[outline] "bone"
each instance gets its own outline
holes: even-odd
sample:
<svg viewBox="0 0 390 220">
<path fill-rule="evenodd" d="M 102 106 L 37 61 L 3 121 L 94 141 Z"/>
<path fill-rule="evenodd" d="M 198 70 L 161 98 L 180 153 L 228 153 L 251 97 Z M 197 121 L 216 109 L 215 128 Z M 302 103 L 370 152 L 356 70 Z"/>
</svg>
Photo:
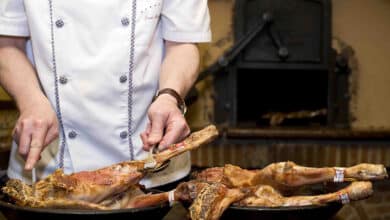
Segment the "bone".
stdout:
<svg viewBox="0 0 390 220">
<path fill-rule="evenodd" d="M 372 195 L 373 191 L 371 182 L 362 181 L 360 182 L 353 182 L 347 187 L 340 190 L 336 192 L 326 194 L 310 196 L 298 196 L 284 197 L 276 190 L 270 186 L 263 185 L 258 187 L 257 188 L 253 196 L 249 196 L 242 200 L 237 203 L 238 205 L 243 206 L 250 206 L 271 207 L 294 206 L 298 206 L 317 205 L 324 204 L 332 202 L 336 202 L 347 203 L 351 201 L 359 200 L 364 199 Z"/>
<path fill-rule="evenodd" d="M 233 187 L 247 187 L 261 184 L 270 185 L 281 192 L 291 190 L 304 185 L 326 182 L 334 182 L 332 181 L 343 182 L 361 180 L 379 180 L 387 178 L 388 175 L 384 166 L 380 164 L 368 164 L 364 163 L 349 167 L 328 167 L 316 168 L 300 166 L 292 162 L 280 162 L 271 164 L 260 170 L 246 170 L 234 165 L 225 165 L 223 172 L 222 182 Z"/>
<path fill-rule="evenodd" d="M 170 159 L 187 151 L 193 150 L 201 146 L 210 142 L 218 136 L 218 132 L 217 128 L 213 125 L 211 125 L 199 131 L 193 133 L 182 142 L 180 143 L 169 146 L 167 149 L 161 152 L 154 155 L 154 159 L 155 159 L 157 163 L 156 165 L 157 167 L 161 165 L 166 161 Z"/>
</svg>

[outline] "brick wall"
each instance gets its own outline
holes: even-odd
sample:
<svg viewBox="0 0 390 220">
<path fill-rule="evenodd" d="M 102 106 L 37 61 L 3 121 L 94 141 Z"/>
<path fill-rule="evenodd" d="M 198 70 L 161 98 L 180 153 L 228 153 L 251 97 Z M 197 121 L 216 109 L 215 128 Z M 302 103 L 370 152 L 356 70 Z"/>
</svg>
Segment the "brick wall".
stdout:
<svg viewBox="0 0 390 220">
<path fill-rule="evenodd" d="M 281 143 L 269 141 L 268 143 L 264 141 L 256 143 L 252 143 L 248 141 L 248 143 L 233 144 L 229 142 L 205 146 L 202 147 L 192 153 L 192 161 L 195 166 L 204 167 L 221 166 L 227 163 L 238 165 L 242 167 L 252 168 L 263 167 L 271 163 L 289 160 L 301 165 L 310 166 L 350 166 L 359 163 L 380 163 L 390 167 L 390 143 L 324 143 L 292 143 L 288 141 Z"/>
</svg>

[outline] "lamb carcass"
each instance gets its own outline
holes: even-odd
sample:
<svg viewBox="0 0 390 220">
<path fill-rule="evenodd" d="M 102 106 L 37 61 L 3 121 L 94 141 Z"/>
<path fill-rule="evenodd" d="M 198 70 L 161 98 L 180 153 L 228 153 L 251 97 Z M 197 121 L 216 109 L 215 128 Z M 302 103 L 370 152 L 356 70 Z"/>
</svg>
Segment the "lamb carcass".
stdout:
<svg viewBox="0 0 390 220">
<path fill-rule="evenodd" d="M 223 167 L 216 167 L 207 169 L 196 175 L 197 181 L 182 184 L 177 190 L 182 193 L 189 195 L 177 197 L 183 199 L 193 200 L 190 210 L 191 219 L 202 220 L 217 220 L 230 205 L 272 207 L 318 205 L 338 201 L 344 203 L 369 197 L 373 192 L 371 182 L 365 181 L 361 181 L 353 182 L 348 186 L 336 192 L 320 195 L 298 196 L 293 196 L 287 197 L 283 195 L 284 192 L 293 190 L 300 186 L 317 183 L 333 181 L 338 182 L 362 180 L 376 180 L 383 179 L 388 177 L 386 169 L 383 165 L 371 164 L 360 164 L 352 167 L 344 168 L 336 167 L 312 168 L 299 166 L 292 162 L 282 162 L 272 164 L 260 170 L 249 170 L 243 169 L 237 166 L 227 164 Z M 219 199 L 226 195 L 226 199 Z"/>
<path fill-rule="evenodd" d="M 189 211 L 191 219 L 196 220 L 216 220 L 220 218 L 225 210 L 232 204 L 239 206 L 247 206 L 270 207 L 319 205 L 331 202 L 339 202 L 346 203 L 351 201 L 363 199 L 369 197 L 373 192 L 371 182 L 363 181 L 353 182 L 347 187 L 336 192 L 326 194 L 307 196 L 297 196 L 285 197 L 272 187 L 267 185 L 262 185 L 250 187 L 234 188 L 228 188 L 225 184 L 197 181 L 191 181 L 179 185 L 175 192 L 175 199 L 187 201 L 192 201 Z"/>
<path fill-rule="evenodd" d="M 215 167 L 207 169 L 195 175 L 195 180 L 181 183 L 174 191 L 147 196 L 141 196 L 132 201 L 136 203 L 141 202 L 147 197 L 152 200 L 157 204 L 161 202 L 176 201 L 191 203 L 189 211 L 192 220 L 218 220 L 225 210 L 232 204 L 239 206 L 255 206 L 270 207 L 293 206 L 319 205 L 331 202 L 340 202 L 344 203 L 369 197 L 373 192 L 371 183 L 365 180 L 375 180 L 387 178 L 387 173 L 383 165 L 367 164 L 361 164 L 347 168 L 312 168 L 299 166 L 291 162 L 282 162 L 280 163 L 272 164 L 261 170 L 248 170 L 235 166 L 229 164 L 224 167 Z M 347 187 L 331 193 L 316 195 L 306 195 L 286 196 L 278 189 L 287 190 L 296 189 L 297 186 L 332 181 L 340 182 L 347 181 L 354 181 Z M 268 178 L 262 181 L 259 177 Z M 265 173 L 260 174 L 264 169 Z"/>
<path fill-rule="evenodd" d="M 6 185 L 1 190 L 18 204 L 22 206 L 39 207 L 71 208 L 90 209 L 104 209 L 121 208 L 114 204 L 127 203 L 125 202 L 131 203 L 131 195 L 138 194 L 133 191 L 139 191 L 138 183 L 148 172 L 158 168 L 166 161 L 182 153 L 196 148 L 214 139 L 218 134 L 216 127 L 212 125 L 193 133 L 181 143 L 172 145 L 162 152 L 153 155 L 153 158 L 148 158 L 144 160 L 123 162 L 107 167 L 93 171 L 84 171 L 68 175 L 63 173 L 61 169 L 58 170 L 44 179 L 37 182 L 34 186 L 30 186 L 19 180 L 13 179 L 9 180 Z M 120 202 L 111 202 L 116 199 L 120 200 Z M 148 205 L 145 201 L 142 205 Z M 129 204 L 123 204 L 127 208 Z"/>
</svg>

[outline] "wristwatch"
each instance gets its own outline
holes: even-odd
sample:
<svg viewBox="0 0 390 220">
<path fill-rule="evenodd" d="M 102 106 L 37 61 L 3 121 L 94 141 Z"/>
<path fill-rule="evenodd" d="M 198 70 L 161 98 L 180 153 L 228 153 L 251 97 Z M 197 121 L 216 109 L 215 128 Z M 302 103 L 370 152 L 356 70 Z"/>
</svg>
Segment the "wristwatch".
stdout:
<svg viewBox="0 0 390 220">
<path fill-rule="evenodd" d="M 187 109 L 187 107 L 184 100 L 174 89 L 169 88 L 166 88 L 159 90 L 153 99 L 153 101 L 158 97 L 163 94 L 168 94 L 175 98 L 177 101 L 178 108 L 179 108 L 183 115 L 186 113 Z"/>
</svg>

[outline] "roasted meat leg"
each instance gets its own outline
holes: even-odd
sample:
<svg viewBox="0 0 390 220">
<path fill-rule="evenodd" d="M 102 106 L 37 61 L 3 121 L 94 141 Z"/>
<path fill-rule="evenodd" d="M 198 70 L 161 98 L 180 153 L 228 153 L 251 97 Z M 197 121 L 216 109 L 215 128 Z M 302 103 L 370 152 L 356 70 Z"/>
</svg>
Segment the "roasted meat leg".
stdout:
<svg viewBox="0 0 390 220">
<path fill-rule="evenodd" d="M 271 164 L 260 170 L 248 170 L 232 165 L 226 165 L 222 168 L 213 168 L 207 169 L 197 175 L 197 179 L 208 181 L 220 182 L 232 188 L 235 187 L 247 187 L 259 185 L 269 185 L 282 192 L 293 190 L 300 186 L 317 183 L 334 181 L 339 182 L 357 180 L 377 180 L 386 178 L 388 176 L 385 168 L 383 165 L 371 164 L 359 164 L 355 166 L 344 168 L 333 167 L 315 168 L 299 166 L 292 162 L 281 162 Z"/>
<path fill-rule="evenodd" d="M 284 197 L 276 190 L 272 186 L 262 185 L 254 188 L 252 195 L 249 195 L 244 199 L 238 202 L 237 201 L 237 205 L 246 206 L 258 206 L 269 207 L 292 206 L 298 206 L 317 205 L 324 204 L 332 202 L 338 202 L 347 203 L 351 201 L 359 200 L 364 199 L 372 195 L 373 191 L 371 182 L 363 182 L 353 182 L 347 187 L 336 192 L 327 194 L 308 196 L 298 196 Z"/>
<path fill-rule="evenodd" d="M 251 190 L 245 189 L 231 189 L 220 183 L 214 183 L 194 180 L 192 181 L 180 183 L 174 191 L 156 194 L 148 196 L 141 196 L 133 200 L 130 204 L 132 207 L 135 203 L 138 206 L 146 201 L 150 205 L 159 204 L 163 202 L 168 202 L 170 199 L 174 201 L 181 201 L 187 203 L 192 203 L 189 209 L 191 219 L 198 220 L 208 220 L 219 219 L 224 210 L 230 206 L 234 202 L 241 200 Z M 172 193 L 172 198 L 168 198 L 170 193 Z"/>
<path fill-rule="evenodd" d="M 245 188 L 241 189 L 230 189 L 220 183 L 209 183 L 195 180 L 195 181 L 184 182 L 178 185 L 176 189 L 172 191 L 154 194 L 146 194 L 134 196 L 126 200 L 127 204 L 120 207 L 133 208 L 138 208 L 151 206 L 161 204 L 167 202 L 179 201 L 192 204 L 190 208 L 190 212 L 194 219 L 213 219 L 219 217 L 218 213 L 222 213 L 231 204 L 243 198 L 250 190 Z M 118 202 L 122 203 L 123 199 Z M 209 207 L 213 207 L 210 210 Z"/>
</svg>

